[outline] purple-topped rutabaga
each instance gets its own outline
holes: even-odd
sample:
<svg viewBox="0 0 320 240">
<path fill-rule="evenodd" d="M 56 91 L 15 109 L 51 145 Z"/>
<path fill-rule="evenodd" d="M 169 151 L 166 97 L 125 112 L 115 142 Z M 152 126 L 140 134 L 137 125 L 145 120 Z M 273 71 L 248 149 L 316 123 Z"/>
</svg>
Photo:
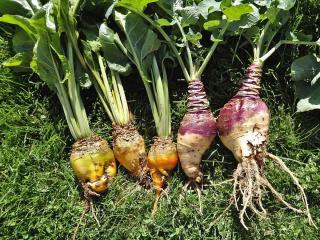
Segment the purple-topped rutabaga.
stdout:
<svg viewBox="0 0 320 240">
<path fill-rule="evenodd" d="M 190 178 L 190 182 L 202 183 L 203 174 L 200 169 L 200 164 L 202 156 L 204 153 L 210 146 L 216 134 L 216 122 L 210 109 L 209 102 L 205 93 L 203 83 L 199 80 L 189 81 L 187 107 L 187 112 L 182 121 L 178 132 L 177 147 L 178 152 L 181 165 L 184 171 L 189 178 Z"/>
<path fill-rule="evenodd" d="M 212 136 L 216 134 L 216 122 L 210 109 L 209 102 L 205 93 L 203 83 L 199 80 L 195 80 L 189 83 L 188 89 L 187 112 L 182 121 L 179 128 L 179 134 L 183 135 L 186 133 L 193 133 L 205 136 Z"/>
<path fill-rule="evenodd" d="M 264 188 L 269 188 L 274 195 L 285 205 L 296 212 L 302 213 L 304 212 L 293 207 L 282 198 L 281 194 L 276 191 L 264 175 L 264 161 L 267 156 L 278 163 L 282 169 L 290 175 L 301 192 L 306 208 L 306 213 L 311 223 L 312 221 L 308 208 L 307 201 L 303 190 L 297 179 L 285 165 L 281 159 L 267 152 L 268 135 L 270 120 L 270 114 L 267 106 L 260 97 L 260 82 L 262 74 L 262 63 L 253 63 L 247 68 L 246 77 L 239 90 L 231 100 L 223 106 L 219 114 L 217 121 L 218 134 L 223 144 L 231 151 L 238 162 L 238 166 L 234 173 L 233 201 L 238 210 L 238 202 L 240 198 L 236 194 L 240 192 L 242 199 L 240 214 L 240 221 L 247 230 L 247 227 L 244 222 L 244 217 L 248 208 L 258 215 L 265 215 L 266 211 L 262 204 L 262 196 Z"/>
</svg>

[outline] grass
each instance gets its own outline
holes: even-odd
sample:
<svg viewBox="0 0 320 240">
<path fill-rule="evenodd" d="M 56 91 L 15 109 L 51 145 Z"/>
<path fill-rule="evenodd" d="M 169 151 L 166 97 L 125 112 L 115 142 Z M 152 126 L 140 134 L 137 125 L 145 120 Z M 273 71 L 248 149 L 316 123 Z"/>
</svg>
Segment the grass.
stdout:
<svg viewBox="0 0 320 240">
<path fill-rule="evenodd" d="M 57 98 L 53 95 L 33 76 L 26 74 L 15 74 L 5 68 L 0 67 L 0 153 L 0 239 L 64 239 L 71 238 L 84 207 L 81 190 L 74 177 L 68 161 L 68 154 L 72 140 L 63 117 Z M 117 178 L 109 192 L 94 202 L 98 217 L 102 226 L 98 228 L 92 216 L 88 213 L 78 233 L 79 239 L 307 239 L 320 239 L 320 231 L 308 225 L 305 217 L 287 210 L 269 193 L 265 194 L 264 201 L 269 214 L 266 219 L 249 216 L 250 231 L 245 231 L 240 225 L 237 211 L 232 207 L 215 222 L 228 205 L 232 184 L 223 182 L 231 177 L 236 164 L 230 152 L 217 139 L 204 158 L 202 166 L 205 176 L 203 200 L 204 215 L 199 214 L 197 196 L 195 192 L 182 193 L 182 187 L 186 180 L 179 166 L 170 181 L 170 192 L 162 199 L 156 216 L 152 219 L 150 211 L 154 194 L 152 190 L 143 189 L 132 180 L 120 166 Z M 262 96 L 271 109 L 272 116 L 269 151 L 283 157 L 288 166 L 297 174 L 306 190 L 314 220 L 320 227 L 320 207 L 319 202 L 320 184 L 320 147 L 319 111 L 302 114 L 295 113 L 295 100 L 293 96 L 293 89 L 288 72 L 291 57 L 296 56 L 301 49 L 280 48 L 279 55 L 267 62 L 264 77 Z M 215 59 L 219 59 L 219 65 L 214 60 L 203 77 L 213 109 L 219 109 L 235 92 L 243 75 L 244 65 L 237 59 L 230 65 L 230 60 L 234 56 L 233 49 L 228 49 L 232 41 L 219 48 Z M 155 131 L 151 118 L 150 109 L 145 105 L 146 99 L 142 84 L 134 85 L 135 92 L 128 92 L 131 107 L 136 116 L 136 121 L 140 131 L 150 144 Z M 302 202 L 295 187 L 289 178 L 268 160 L 266 175 L 287 200 L 302 208 Z M 83 95 L 89 112 L 93 129 L 110 141 L 110 125 L 100 105 L 92 91 L 85 91 Z M 173 81 L 172 85 L 173 113 L 173 129 L 175 133 L 186 108 L 186 83 L 181 81 Z M 0 62 L 12 55 L 7 39 L 0 37 Z M 309 31 L 313 31 L 315 26 L 310 25 L 314 18 L 306 18 L 299 23 Z M 240 60 L 246 65 L 245 55 L 239 51 Z M 307 4 L 298 11 L 311 11 Z M 275 61 L 280 57 L 285 60 L 279 66 Z M 316 0 L 308 2 L 316 7 Z"/>
</svg>

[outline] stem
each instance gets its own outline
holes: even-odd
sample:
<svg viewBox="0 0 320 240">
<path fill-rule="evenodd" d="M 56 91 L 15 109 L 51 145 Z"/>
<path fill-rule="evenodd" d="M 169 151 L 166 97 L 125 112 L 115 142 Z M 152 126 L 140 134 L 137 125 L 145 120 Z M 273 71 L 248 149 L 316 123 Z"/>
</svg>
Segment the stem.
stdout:
<svg viewBox="0 0 320 240">
<path fill-rule="evenodd" d="M 201 79 L 200 78 L 205 68 L 209 62 L 214 52 L 220 41 L 215 41 L 209 51 L 204 61 L 199 69 L 195 74 L 194 76 L 195 78 L 191 80 L 197 79 Z M 222 29 L 220 32 L 218 38 L 221 39 L 226 30 L 229 25 L 229 23 L 227 23 Z"/>
<path fill-rule="evenodd" d="M 75 3 L 73 8 L 71 12 L 72 16 L 74 17 L 76 14 L 83 1 L 83 0 L 76 0 L 76 3 Z M 85 1 L 87 0 L 84 0 Z"/>
<path fill-rule="evenodd" d="M 157 129 L 157 133 L 159 137 L 163 137 L 166 133 L 166 120 L 165 122 L 166 112 L 165 101 L 162 81 L 156 59 L 157 58 L 153 57 L 152 71 L 153 79 L 153 84 L 155 88 L 154 94 L 157 99 L 157 106 L 159 117 L 160 117 L 159 122 L 159 128 Z"/>
<path fill-rule="evenodd" d="M 140 76 L 146 89 L 150 105 L 154 119 L 156 125 L 157 125 L 159 121 L 159 117 L 157 107 L 157 103 L 156 105 L 155 100 L 149 83 L 150 81 L 142 67 L 139 62 L 139 59 L 136 52 L 135 51 L 131 41 L 128 40 L 130 51 L 132 53 L 134 61 L 133 62 L 136 66 L 138 70 Z M 129 39 L 128 35 L 125 31 L 126 38 Z"/>
<path fill-rule="evenodd" d="M 264 62 L 282 45 L 284 44 L 297 45 L 305 45 L 316 46 L 320 46 L 320 42 L 316 42 L 300 41 L 280 40 L 273 48 L 272 48 L 265 54 L 261 57 L 260 58 L 261 61 Z"/>
<path fill-rule="evenodd" d="M 76 119 L 79 126 L 80 127 L 81 135 L 85 136 L 89 136 L 91 132 L 90 127 L 89 129 L 89 124 L 80 95 L 78 87 L 75 80 L 74 64 L 73 57 L 73 49 L 72 45 L 70 41 L 68 41 L 67 48 L 68 57 L 68 61 L 70 66 L 70 76 L 67 82 L 68 84 L 68 93 L 70 100 L 72 109 L 75 114 Z"/>
<path fill-rule="evenodd" d="M 113 87 L 112 92 L 113 97 L 115 100 L 117 107 L 117 112 L 119 119 L 119 123 L 124 125 L 125 121 L 123 118 L 124 117 L 122 103 L 118 88 L 117 83 L 114 72 L 112 71 L 111 70 L 112 87 Z"/>
<path fill-rule="evenodd" d="M 60 91 L 59 83 L 55 85 L 55 86 L 57 90 L 57 95 L 60 102 L 62 106 L 68 126 L 72 136 L 76 140 L 80 138 L 79 133 L 78 134 L 77 129 L 74 128 L 74 124 L 73 116 L 70 115 L 66 106 L 68 104 L 64 99 L 62 96 L 61 89 Z"/>
<path fill-rule="evenodd" d="M 64 86 L 61 80 L 61 77 L 58 69 L 52 54 L 50 54 L 51 61 L 54 63 L 53 66 L 56 75 L 59 79 L 59 80 L 55 85 L 56 90 L 57 88 L 57 95 L 63 108 L 64 112 L 69 128 L 70 131 L 75 140 L 77 140 L 81 138 L 81 132 L 78 125 L 70 104 L 70 100 L 67 94 Z"/>
<path fill-rule="evenodd" d="M 153 21 L 153 20 L 143 13 L 129 6 L 122 6 L 121 4 L 121 7 L 123 7 L 137 14 L 143 18 L 148 22 L 155 28 L 159 31 L 159 32 L 167 42 L 170 47 L 176 56 L 181 68 L 183 73 L 186 80 L 189 81 L 191 80 L 184 63 L 183 60 L 180 55 L 179 52 L 176 47 L 174 42 L 158 24 Z"/>
<path fill-rule="evenodd" d="M 171 135 L 171 112 L 169 96 L 168 83 L 168 81 L 166 71 L 164 64 L 163 62 L 162 64 L 162 70 L 163 78 L 162 76 L 163 82 L 163 87 L 165 106 L 165 117 L 166 121 L 165 125 L 167 129 L 166 130 L 165 136 L 168 137 Z"/>
<path fill-rule="evenodd" d="M 259 58 L 261 53 L 262 47 L 262 43 L 263 45 L 265 35 L 271 23 L 269 22 L 271 21 L 268 21 L 263 30 L 260 36 L 259 41 L 257 45 L 256 52 L 256 53 Z"/>
<path fill-rule="evenodd" d="M 172 18 L 175 20 L 177 24 L 183 38 L 183 42 L 185 43 L 185 48 L 186 46 L 188 60 L 189 64 L 189 68 L 190 78 L 193 79 L 194 73 L 194 66 L 192 57 L 190 49 L 188 40 L 187 39 L 184 31 L 183 28 L 180 23 L 176 17 Z"/>
<path fill-rule="evenodd" d="M 118 73 L 115 73 L 117 83 L 119 92 L 120 94 L 123 110 L 124 117 L 125 121 L 125 124 L 130 122 L 130 115 L 128 106 L 124 90 L 121 79 Z"/>
<path fill-rule="evenodd" d="M 61 83 L 57 84 L 56 83 L 56 87 L 61 97 L 63 108 L 65 108 L 67 114 L 64 114 L 68 117 L 66 118 L 69 118 L 74 130 L 76 137 L 75 139 L 77 140 L 82 138 L 81 132 L 76 120 L 76 119 L 72 110 L 68 96 L 64 87 Z"/>
<path fill-rule="evenodd" d="M 119 116 L 117 106 L 112 95 L 112 94 L 108 80 L 105 70 L 105 68 L 102 57 L 101 56 L 98 52 L 97 54 L 98 56 L 98 60 L 104 84 L 105 90 L 105 96 L 110 106 L 111 111 L 113 115 L 113 117 L 116 123 L 119 123 Z"/>
</svg>

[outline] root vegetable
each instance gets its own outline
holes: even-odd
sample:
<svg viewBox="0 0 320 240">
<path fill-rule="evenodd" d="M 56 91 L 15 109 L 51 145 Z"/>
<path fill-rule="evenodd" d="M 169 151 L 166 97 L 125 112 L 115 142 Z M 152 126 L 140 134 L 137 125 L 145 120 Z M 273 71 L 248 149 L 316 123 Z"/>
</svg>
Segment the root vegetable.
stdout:
<svg viewBox="0 0 320 240">
<path fill-rule="evenodd" d="M 114 124 L 112 133 L 113 139 L 113 148 L 115 156 L 119 163 L 123 166 L 135 177 L 144 185 L 148 185 L 148 169 L 147 164 L 145 143 L 144 140 L 135 127 L 132 123 L 129 123 L 125 125 Z"/>
<path fill-rule="evenodd" d="M 155 137 L 154 142 L 149 151 L 148 156 L 148 164 L 150 169 L 150 173 L 153 181 L 153 186 L 156 192 L 156 199 L 153 206 L 153 213 L 155 213 L 157 208 L 157 204 L 160 197 L 163 189 L 164 183 L 168 181 L 171 171 L 177 166 L 178 160 L 178 156 L 176 148 L 176 144 L 173 142 L 171 137 Z"/>
<path fill-rule="evenodd" d="M 170 177 L 170 172 L 177 166 L 178 160 L 178 156 L 176 148 L 176 144 L 172 141 L 171 137 L 164 138 L 159 137 L 155 137 L 154 142 L 149 151 L 148 156 L 148 163 L 150 168 L 150 172 L 153 182 L 153 186 L 156 192 L 156 198 L 154 202 L 153 207 L 152 213 L 154 214 L 157 209 L 157 204 L 163 190 L 164 185 L 167 184 Z"/>
<path fill-rule="evenodd" d="M 217 123 L 219 136 L 224 145 L 231 151 L 238 162 L 238 166 L 234 173 L 234 187 L 233 200 L 238 210 L 238 191 L 241 195 L 242 199 L 242 208 L 240 211 L 240 219 L 243 226 L 248 229 L 244 221 L 244 217 L 248 208 L 256 214 L 260 216 L 266 215 L 266 211 L 263 206 L 262 201 L 262 195 L 265 188 L 269 188 L 274 195 L 287 207 L 299 213 L 306 213 L 311 224 L 312 222 L 305 193 L 298 180 L 286 166 L 281 159 L 267 152 L 267 147 L 270 119 L 270 114 L 268 108 L 264 102 L 260 97 L 260 83 L 262 72 L 262 67 L 261 63 L 254 63 L 247 68 L 246 77 L 239 90 L 233 98 L 221 108 Z M 306 208 L 305 212 L 295 208 L 284 200 L 279 192 L 277 192 L 269 182 L 264 174 L 265 158 L 272 159 L 286 172 L 290 175 L 299 189 L 302 198 Z"/>
<path fill-rule="evenodd" d="M 105 191 L 109 188 L 113 180 L 116 175 L 116 165 L 114 155 L 107 142 L 98 135 L 94 135 L 80 140 L 73 144 L 70 159 L 71 166 L 84 187 L 85 195 L 89 197 L 89 196 L 96 195 Z"/>
<path fill-rule="evenodd" d="M 200 168 L 200 164 L 203 154 L 211 145 L 216 134 L 216 122 L 210 109 L 208 100 L 204 91 L 203 83 L 199 80 L 194 80 L 189 83 L 188 92 L 188 99 L 187 112 L 182 121 L 178 132 L 177 143 L 177 148 L 181 165 L 186 175 L 193 181 L 197 183 L 202 183 L 203 175 Z"/>
</svg>

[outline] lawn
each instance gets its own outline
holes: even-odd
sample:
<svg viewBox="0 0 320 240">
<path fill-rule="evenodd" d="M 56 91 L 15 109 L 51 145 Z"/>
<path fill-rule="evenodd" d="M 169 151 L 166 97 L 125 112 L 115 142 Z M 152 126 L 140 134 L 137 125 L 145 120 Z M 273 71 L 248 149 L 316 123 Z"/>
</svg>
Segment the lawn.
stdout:
<svg viewBox="0 0 320 240">
<path fill-rule="evenodd" d="M 70 239 L 84 209 L 83 193 L 74 176 L 68 160 L 72 138 L 70 134 L 57 98 L 33 75 L 15 73 L 7 68 L 0 67 L 0 233 L 0 239 Z M 236 163 L 232 155 L 217 139 L 204 157 L 202 166 L 205 177 L 202 199 L 203 215 L 200 214 L 197 193 L 191 190 L 185 193 L 181 190 L 186 180 L 181 168 L 177 169 L 170 180 L 170 189 L 160 202 L 157 214 L 153 218 L 150 211 L 154 195 L 153 190 L 141 188 L 120 166 L 117 178 L 110 190 L 95 202 L 95 209 L 102 227 L 98 227 L 90 212 L 79 228 L 78 239 L 320 239 L 320 231 L 308 225 L 306 217 L 288 210 L 269 193 L 265 194 L 263 199 L 269 217 L 262 219 L 249 215 L 247 222 L 250 229 L 246 231 L 240 224 L 238 213 L 233 206 L 226 211 L 232 190 L 232 183 L 225 180 L 231 179 Z M 309 52 L 307 48 L 282 47 L 266 64 L 263 79 L 262 97 L 270 108 L 272 117 L 270 135 L 269 151 L 281 157 L 300 180 L 306 192 L 315 223 L 320 227 L 320 111 L 304 113 L 295 113 L 294 89 L 289 73 L 292 58 Z M 238 39 L 231 39 L 218 47 L 218 51 L 203 77 L 207 93 L 216 116 L 218 110 L 235 93 L 244 74 L 244 67 L 247 63 L 246 47 L 237 50 L 229 46 L 235 46 Z M 155 132 L 150 110 L 146 104 L 147 100 L 142 83 L 128 79 L 125 83 L 126 88 L 135 90 L 127 92 L 130 106 L 136 117 L 137 126 L 149 145 Z M 307 33 L 313 33 L 319 37 L 320 17 L 319 13 L 320 5 L 318 0 L 308 0 L 305 4 L 296 6 L 296 13 L 292 22 Z M 302 209 L 303 205 L 298 192 L 290 178 L 271 162 L 266 160 L 266 175 L 275 187 L 290 202 Z M 111 126 L 101 107 L 93 90 L 82 92 L 93 130 L 110 141 Z M 170 73 L 173 114 L 173 132 L 176 133 L 181 119 L 186 110 L 186 92 L 187 84 L 174 73 Z M 8 37 L 0 37 L 0 63 L 13 54 Z"/>
</svg>

